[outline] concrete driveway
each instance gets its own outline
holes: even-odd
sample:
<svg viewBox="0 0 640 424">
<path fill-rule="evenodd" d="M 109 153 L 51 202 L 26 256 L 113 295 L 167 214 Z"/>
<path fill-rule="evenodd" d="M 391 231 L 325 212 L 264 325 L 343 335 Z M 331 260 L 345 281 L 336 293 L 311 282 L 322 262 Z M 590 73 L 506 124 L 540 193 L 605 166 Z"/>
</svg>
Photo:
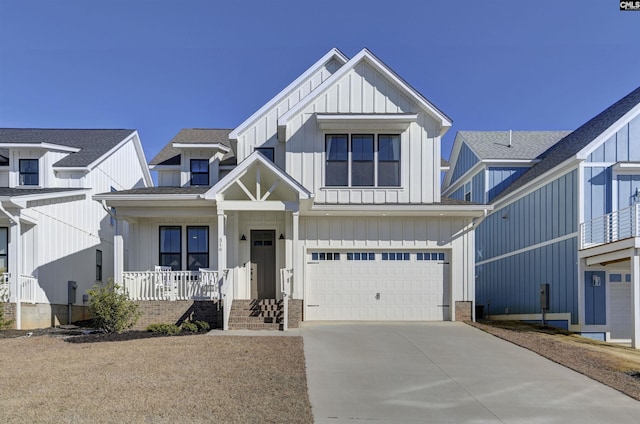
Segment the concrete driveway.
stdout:
<svg viewBox="0 0 640 424">
<path fill-rule="evenodd" d="M 519 347 L 461 323 L 304 323 L 300 331 L 303 336 L 310 398 L 316 423 L 362 422 L 415 423 L 600 423 L 640 423 L 640 403 L 614 390 Z"/>
</svg>

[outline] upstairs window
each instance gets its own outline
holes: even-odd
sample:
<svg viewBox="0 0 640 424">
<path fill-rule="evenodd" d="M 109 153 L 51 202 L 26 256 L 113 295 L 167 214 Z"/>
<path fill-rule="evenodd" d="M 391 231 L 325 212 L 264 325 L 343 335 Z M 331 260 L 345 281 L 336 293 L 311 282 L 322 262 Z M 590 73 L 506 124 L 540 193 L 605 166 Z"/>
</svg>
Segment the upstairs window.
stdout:
<svg viewBox="0 0 640 424">
<path fill-rule="evenodd" d="M 326 177 L 325 182 L 327 186 L 346 186 L 349 184 L 348 165 L 348 135 L 326 135 Z"/>
<path fill-rule="evenodd" d="M 400 135 L 391 135 L 381 134 L 377 135 L 369 134 L 339 134 L 335 135 L 326 135 L 325 143 L 326 153 L 325 186 L 354 187 L 399 187 L 401 182 L 400 149 Z"/>
<path fill-rule="evenodd" d="M 205 185 L 209 185 L 209 161 L 206 159 L 191 159 L 190 164 L 191 180 L 190 184 L 194 186 Z"/>
<path fill-rule="evenodd" d="M 472 185 L 470 180 L 469 182 L 465 183 L 464 188 L 464 200 L 470 202 L 472 198 Z"/>
<path fill-rule="evenodd" d="M 261 153 L 268 159 L 273 162 L 274 160 L 274 148 L 270 147 L 258 147 L 260 148 L 255 148 L 255 150 L 260 152 Z"/>
<path fill-rule="evenodd" d="M 37 159 L 19 159 L 19 185 L 33 185 L 37 186 L 39 183 L 39 165 Z"/>
</svg>

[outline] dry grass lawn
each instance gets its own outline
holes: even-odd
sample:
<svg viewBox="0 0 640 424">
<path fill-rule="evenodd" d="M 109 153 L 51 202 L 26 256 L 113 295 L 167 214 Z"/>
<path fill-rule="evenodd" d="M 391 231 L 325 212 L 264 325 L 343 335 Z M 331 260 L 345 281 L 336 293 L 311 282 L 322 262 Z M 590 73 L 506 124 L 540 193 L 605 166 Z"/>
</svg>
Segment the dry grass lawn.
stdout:
<svg viewBox="0 0 640 424">
<path fill-rule="evenodd" d="M 227 422 L 292 422 L 309 423 L 313 421 L 307 391 L 302 337 L 271 337 L 191 336 L 80 344 L 67 343 L 58 337 L 41 336 L 28 338 L 0 339 L 0 423 L 128 422 L 170 423 Z"/>
</svg>

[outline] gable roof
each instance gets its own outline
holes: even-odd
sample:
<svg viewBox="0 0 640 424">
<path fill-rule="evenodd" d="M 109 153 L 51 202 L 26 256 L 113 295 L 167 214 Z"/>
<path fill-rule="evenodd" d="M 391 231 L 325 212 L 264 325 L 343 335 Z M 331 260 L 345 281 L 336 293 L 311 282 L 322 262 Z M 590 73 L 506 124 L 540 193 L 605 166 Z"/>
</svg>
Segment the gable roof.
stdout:
<svg viewBox="0 0 640 424">
<path fill-rule="evenodd" d="M 640 104 L 640 86 L 618 101 L 565 137 L 541 155 L 541 161 L 532 167 L 519 178 L 510 185 L 491 202 L 493 203 L 511 193 L 570 158 L 575 156 L 630 111 Z"/>
<path fill-rule="evenodd" d="M 278 119 L 278 125 L 283 126 L 287 124 L 289 120 L 295 116 L 311 103 L 324 93 L 332 86 L 350 71 L 354 69 L 362 61 L 366 61 L 402 91 L 407 95 L 414 99 L 419 106 L 435 119 L 439 121 L 442 127 L 450 127 L 452 124 L 452 120 L 410 85 L 383 62 L 370 52 L 368 49 L 364 48 L 355 56 L 322 83 L 314 90 Z"/>
<path fill-rule="evenodd" d="M 173 147 L 173 143 L 198 144 L 221 144 L 232 150 L 223 157 L 223 162 L 228 162 L 230 159 L 235 158 L 235 146 L 230 143 L 229 136 L 231 129 L 216 129 L 191 128 L 180 130 L 178 134 L 170 141 L 163 148 L 149 163 L 151 165 L 180 165 L 180 150 Z"/>
<path fill-rule="evenodd" d="M 348 59 L 341 51 L 336 48 L 333 48 L 304 72 L 257 111 L 248 118 L 229 134 L 229 138 L 236 140 L 239 135 L 280 101 L 287 96 L 297 88 L 309 77 L 332 60 L 336 60 L 342 64 L 346 63 Z"/>
<path fill-rule="evenodd" d="M 459 131 L 457 134 L 462 140 L 476 155 L 481 160 L 494 159 L 507 160 L 511 159 L 516 160 L 530 160 L 535 159 L 550 147 L 569 134 L 571 131 Z"/>
<path fill-rule="evenodd" d="M 67 156 L 55 163 L 53 167 L 87 167 L 97 160 L 135 132 L 135 130 L 127 129 L 47 129 L 25 128 L 0 128 L 0 144 L 24 144 L 43 143 L 80 149 L 76 152 L 72 152 Z"/>
</svg>

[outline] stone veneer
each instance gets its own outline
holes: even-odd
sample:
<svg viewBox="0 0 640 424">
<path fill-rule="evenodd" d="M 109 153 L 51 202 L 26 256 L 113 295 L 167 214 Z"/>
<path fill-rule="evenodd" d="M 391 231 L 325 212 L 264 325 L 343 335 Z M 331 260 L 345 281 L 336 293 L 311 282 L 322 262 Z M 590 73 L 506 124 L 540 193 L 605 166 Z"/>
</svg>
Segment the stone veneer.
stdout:
<svg viewBox="0 0 640 424">
<path fill-rule="evenodd" d="M 455 301 L 455 321 L 472 321 L 472 308 L 473 302 L 469 301 Z"/>
</svg>

